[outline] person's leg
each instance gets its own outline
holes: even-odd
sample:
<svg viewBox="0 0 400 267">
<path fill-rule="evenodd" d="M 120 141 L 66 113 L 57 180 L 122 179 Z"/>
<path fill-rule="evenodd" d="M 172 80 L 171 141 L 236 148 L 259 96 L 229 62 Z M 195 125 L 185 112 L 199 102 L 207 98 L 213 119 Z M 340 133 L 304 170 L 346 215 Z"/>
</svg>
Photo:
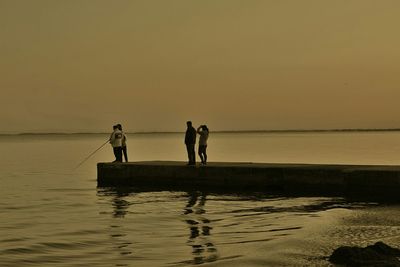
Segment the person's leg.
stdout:
<svg viewBox="0 0 400 267">
<path fill-rule="evenodd" d="M 117 147 L 117 160 L 118 162 L 122 162 L 122 147 Z"/>
<path fill-rule="evenodd" d="M 118 149 L 115 147 L 113 147 L 113 152 L 115 157 L 115 161 L 119 160 L 118 159 Z"/>
<path fill-rule="evenodd" d="M 192 163 L 191 162 L 191 158 L 190 145 L 186 145 L 187 152 L 188 158 L 188 164 Z"/>
<path fill-rule="evenodd" d="M 125 162 L 128 162 L 127 147 L 128 146 L 123 146 L 122 149 L 123 155 L 125 159 Z"/>
<path fill-rule="evenodd" d="M 207 162 L 207 156 L 206 149 L 207 151 L 207 146 L 205 145 L 203 149 L 204 164 L 208 163 Z"/>
<path fill-rule="evenodd" d="M 195 164 L 196 160 L 195 159 L 196 155 L 195 157 L 195 146 L 194 144 L 190 144 L 189 147 L 190 154 L 189 157 L 189 163 L 191 164 Z"/>
<path fill-rule="evenodd" d="M 193 144 L 192 147 L 192 163 L 195 164 L 196 162 L 196 155 L 195 148 L 195 144 Z"/>
<path fill-rule="evenodd" d="M 203 146 L 201 145 L 199 145 L 198 150 L 198 154 L 200 158 L 202 163 L 204 163 L 204 162 L 203 153 L 202 155 L 203 151 Z"/>
</svg>

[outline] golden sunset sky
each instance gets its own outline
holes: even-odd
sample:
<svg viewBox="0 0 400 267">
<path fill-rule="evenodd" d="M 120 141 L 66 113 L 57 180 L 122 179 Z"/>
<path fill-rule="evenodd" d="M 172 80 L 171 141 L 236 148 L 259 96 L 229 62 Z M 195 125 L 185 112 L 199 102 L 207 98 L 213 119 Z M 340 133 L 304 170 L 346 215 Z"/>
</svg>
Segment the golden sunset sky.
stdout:
<svg viewBox="0 0 400 267">
<path fill-rule="evenodd" d="M 400 0 L 127 0 L 0 0 L 0 132 L 44 132 L 109 131 L 113 124 L 122 123 L 127 131 L 184 131 L 186 120 L 192 120 L 195 126 L 206 123 L 213 130 L 372 128 L 400 128 Z"/>
</svg>

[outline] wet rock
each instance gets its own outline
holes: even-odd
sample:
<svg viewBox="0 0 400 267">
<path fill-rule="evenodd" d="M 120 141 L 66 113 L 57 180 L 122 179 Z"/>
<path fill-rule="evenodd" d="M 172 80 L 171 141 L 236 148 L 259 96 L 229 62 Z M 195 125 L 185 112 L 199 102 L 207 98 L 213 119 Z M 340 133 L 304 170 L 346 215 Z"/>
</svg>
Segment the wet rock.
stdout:
<svg viewBox="0 0 400 267">
<path fill-rule="evenodd" d="M 400 257 L 400 250 L 389 246 L 382 242 L 378 242 L 373 245 L 368 246 L 364 248 L 358 247 L 354 247 L 346 246 L 340 247 L 333 252 L 329 259 L 332 263 L 339 264 L 351 267 L 359 267 L 363 266 L 374 267 L 400 267 L 400 260 L 397 258 Z"/>
</svg>

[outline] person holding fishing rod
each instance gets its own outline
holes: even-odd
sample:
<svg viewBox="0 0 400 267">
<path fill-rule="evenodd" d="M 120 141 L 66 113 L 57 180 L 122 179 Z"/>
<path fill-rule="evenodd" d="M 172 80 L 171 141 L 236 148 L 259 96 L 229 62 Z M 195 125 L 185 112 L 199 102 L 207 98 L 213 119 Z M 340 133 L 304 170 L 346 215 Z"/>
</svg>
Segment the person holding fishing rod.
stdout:
<svg viewBox="0 0 400 267">
<path fill-rule="evenodd" d="M 122 153 L 124 150 L 125 159 L 127 163 L 128 161 L 126 147 L 126 136 L 122 131 L 122 126 L 119 124 L 113 126 L 113 132 L 108 140 L 90 154 L 73 169 L 77 169 L 91 157 L 95 154 L 108 143 L 112 145 L 115 157 L 115 161 L 113 162 L 122 162 Z"/>
<path fill-rule="evenodd" d="M 113 162 L 122 162 L 122 150 L 123 134 L 121 130 L 119 129 L 118 125 L 114 125 L 113 127 L 113 131 L 110 137 L 109 142 L 112 145 L 114 154 L 115 156 L 115 161 Z"/>
</svg>

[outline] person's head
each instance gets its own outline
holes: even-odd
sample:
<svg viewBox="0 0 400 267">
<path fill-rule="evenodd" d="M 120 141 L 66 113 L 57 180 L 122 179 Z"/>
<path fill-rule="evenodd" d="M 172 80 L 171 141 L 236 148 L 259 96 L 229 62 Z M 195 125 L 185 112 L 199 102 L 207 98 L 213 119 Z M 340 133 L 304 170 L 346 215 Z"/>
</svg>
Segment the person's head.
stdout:
<svg viewBox="0 0 400 267">
<path fill-rule="evenodd" d="M 120 124 L 118 124 L 116 125 L 118 129 L 122 131 L 122 125 Z"/>
<path fill-rule="evenodd" d="M 115 130 L 119 127 L 117 125 L 113 125 L 113 130 Z"/>
<path fill-rule="evenodd" d="M 205 125 L 203 125 L 201 126 L 202 130 L 204 130 L 209 131 L 208 127 Z"/>
<path fill-rule="evenodd" d="M 187 127 L 192 127 L 192 122 L 191 121 L 187 121 L 187 123 L 186 121 Z"/>
</svg>

